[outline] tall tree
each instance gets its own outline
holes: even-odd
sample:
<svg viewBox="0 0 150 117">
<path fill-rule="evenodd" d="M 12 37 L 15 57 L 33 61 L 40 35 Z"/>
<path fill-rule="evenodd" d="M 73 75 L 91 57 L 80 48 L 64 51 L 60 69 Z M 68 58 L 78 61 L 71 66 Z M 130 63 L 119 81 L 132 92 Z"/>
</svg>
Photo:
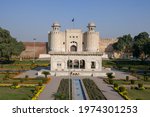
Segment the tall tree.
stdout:
<svg viewBox="0 0 150 117">
<path fill-rule="evenodd" d="M 150 55 L 149 50 L 150 50 L 150 46 L 149 45 L 150 41 L 149 34 L 146 32 L 142 32 L 138 34 L 138 35 L 134 37 L 133 52 L 133 56 L 137 58 L 141 58 L 143 60 L 147 59 Z"/>
<path fill-rule="evenodd" d="M 20 53 L 24 50 L 24 46 L 22 42 L 18 42 L 16 39 L 11 36 L 9 31 L 5 29 L 0 28 L 0 57 L 6 58 L 7 60 L 11 60 L 9 59 L 13 56 L 11 55 L 16 55 L 16 56 L 20 55 Z"/>
<path fill-rule="evenodd" d="M 126 52 L 127 53 L 131 51 L 132 51 L 132 38 L 130 34 L 126 35 L 121 36 L 123 37 L 118 37 L 118 42 L 114 43 L 113 46 L 114 50 L 116 51 L 125 53 Z"/>
</svg>

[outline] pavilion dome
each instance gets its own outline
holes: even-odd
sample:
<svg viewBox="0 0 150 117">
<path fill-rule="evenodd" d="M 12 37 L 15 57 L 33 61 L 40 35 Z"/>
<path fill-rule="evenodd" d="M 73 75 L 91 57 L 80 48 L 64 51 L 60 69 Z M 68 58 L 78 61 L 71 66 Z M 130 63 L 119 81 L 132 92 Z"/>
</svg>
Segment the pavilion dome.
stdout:
<svg viewBox="0 0 150 117">
<path fill-rule="evenodd" d="M 54 22 L 52 26 L 53 27 L 60 27 L 60 24 L 58 22 Z"/>
<path fill-rule="evenodd" d="M 89 24 L 88 22 L 88 27 L 96 27 L 96 26 L 94 22 L 90 22 Z"/>
</svg>

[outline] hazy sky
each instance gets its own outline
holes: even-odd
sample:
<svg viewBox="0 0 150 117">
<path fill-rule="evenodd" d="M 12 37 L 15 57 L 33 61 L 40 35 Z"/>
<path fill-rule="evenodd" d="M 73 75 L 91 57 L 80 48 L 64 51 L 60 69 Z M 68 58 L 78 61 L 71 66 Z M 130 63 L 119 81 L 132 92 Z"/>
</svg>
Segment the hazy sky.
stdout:
<svg viewBox="0 0 150 117">
<path fill-rule="evenodd" d="M 58 21 L 61 25 L 61 30 L 63 31 L 67 28 L 72 28 L 73 25 L 71 21 L 74 17 L 75 28 L 82 28 L 83 32 L 87 30 L 86 25 L 91 21 L 96 23 L 97 28 L 96 30 L 100 32 L 100 36 L 104 38 L 114 38 L 129 33 L 133 36 L 137 35 L 140 32 L 146 31 L 150 34 L 150 0 L 0 0 L 0 27 L 7 29 L 11 32 L 12 36 L 17 38 L 18 40 L 25 41 L 33 41 L 33 38 L 35 38 L 39 41 L 47 41 L 47 33 L 51 30 L 51 26 L 54 21 Z"/>
</svg>

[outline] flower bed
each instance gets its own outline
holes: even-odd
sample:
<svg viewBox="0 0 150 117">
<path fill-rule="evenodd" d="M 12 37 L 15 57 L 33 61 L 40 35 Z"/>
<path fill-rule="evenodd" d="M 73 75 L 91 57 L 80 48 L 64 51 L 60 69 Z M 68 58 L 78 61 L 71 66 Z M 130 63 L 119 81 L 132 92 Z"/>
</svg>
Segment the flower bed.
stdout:
<svg viewBox="0 0 150 117">
<path fill-rule="evenodd" d="M 62 79 L 60 83 L 59 87 L 57 91 L 54 95 L 54 99 L 59 100 L 68 100 L 69 98 L 69 79 Z M 70 99 L 72 99 L 72 83 L 70 80 Z"/>
<path fill-rule="evenodd" d="M 32 97 L 32 100 L 37 100 L 42 91 L 44 90 L 45 86 L 40 86 L 40 89 L 36 92 L 38 93 L 34 93 L 36 94 Z"/>
</svg>

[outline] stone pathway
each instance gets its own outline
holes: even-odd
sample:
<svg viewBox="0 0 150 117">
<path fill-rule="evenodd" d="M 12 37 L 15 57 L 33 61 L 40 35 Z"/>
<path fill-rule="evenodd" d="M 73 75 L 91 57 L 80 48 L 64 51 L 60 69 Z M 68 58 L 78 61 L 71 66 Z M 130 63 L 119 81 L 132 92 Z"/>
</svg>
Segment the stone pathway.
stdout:
<svg viewBox="0 0 150 117">
<path fill-rule="evenodd" d="M 100 90 L 101 90 L 103 94 L 106 98 L 108 100 L 124 100 L 124 98 L 123 98 L 115 91 L 114 90 L 111 85 L 107 84 L 103 81 L 103 78 L 91 78 L 96 84 Z"/>
<path fill-rule="evenodd" d="M 113 89 L 111 86 L 111 85 L 106 84 L 103 80 L 103 78 L 90 77 L 86 77 L 92 79 L 100 89 L 108 101 L 109 100 L 123 100 L 123 98 L 115 91 Z M 51 96 L 55 93 L 56 93 L 59 86 L 60 82 L 62 78 L 63 77 L 53 77 L 51 81 L 47 84 L 46 85 L 45 89 L 44 90 L 40 95 L 38 99 L 41 100 L 52 100 L 55 98 Z M 83 79 L 83 77 L 79 78 L 82 79 Z"/>
<path fill-rule="evenodd" d="M 25 72 L 24 72 L 16 76 L 15 78 L 25 78 L 26 74 L 29 78 L 36 78 L 37 77 L 36 73 L 37 75 L 37 71 L 35 70 L 30 70 Z"/>
<path fill-rule="evenodd" d="M 52 80 L 47 84 L 46 85 L 45 89 L 44 90 L 40 95 L 38 99 L 39 100 L 54 100 L 54 97 L 52 95 L 57 92 L 57 90 L 59 86 L 60 82 L 62 78 L 56 77 L 58 78 L 54 77 L 50 79 Z"/>
<path fill-rule="evenodd" d="M 80 77 L 80 79 L 86 78 L 90 78 L 90 79 L 94 80 L 94 81 L 99 88 L 107 99 L 110 100 L 123 100 L 123 98 L 115 91 L 113 89 L 111 85 L 107 84 L 103 81 L 103 78 L 89 77 L 82 77 L 78 76 L 76 77 Z M 55 98 L 51 96 L 55 93 L 56 93 L 60 83 L 61 79 L 65 77 L 52 77 L 51 81 L 47 84 L 46 85 L 45 89 L 44 90 L 40 95 L 38 99 L 41 100 L 52 100 Z M 129 79 L 134 79 L 136 78 L 132 76 L 127 73 L 116 70 L 112 70 L 112 72 L 115 72 L 115 75 L 116 79 L 125 79 L 125 78 L 127 75 L 131 78 Z M 17 76 L 19 78 L 24 78 L 26 74 L 27 76 L 28 74 L 28 76 L 33 78 L 38 76 L 35 74 L 39 71 L 37 70 L 30 70 L 28 71 L 27 71 Z"/>
<path fill-rule="evenodd" d="M 111 71 L 115 73 L 115 79 L 126 79 L 126 76 L 129 76 L 130 79 L 138 79 L 135 77 L 130 75 L 130 73 L 116 70 L 115 69 L 111 69 L 113 70 Z"/>
</svg>

